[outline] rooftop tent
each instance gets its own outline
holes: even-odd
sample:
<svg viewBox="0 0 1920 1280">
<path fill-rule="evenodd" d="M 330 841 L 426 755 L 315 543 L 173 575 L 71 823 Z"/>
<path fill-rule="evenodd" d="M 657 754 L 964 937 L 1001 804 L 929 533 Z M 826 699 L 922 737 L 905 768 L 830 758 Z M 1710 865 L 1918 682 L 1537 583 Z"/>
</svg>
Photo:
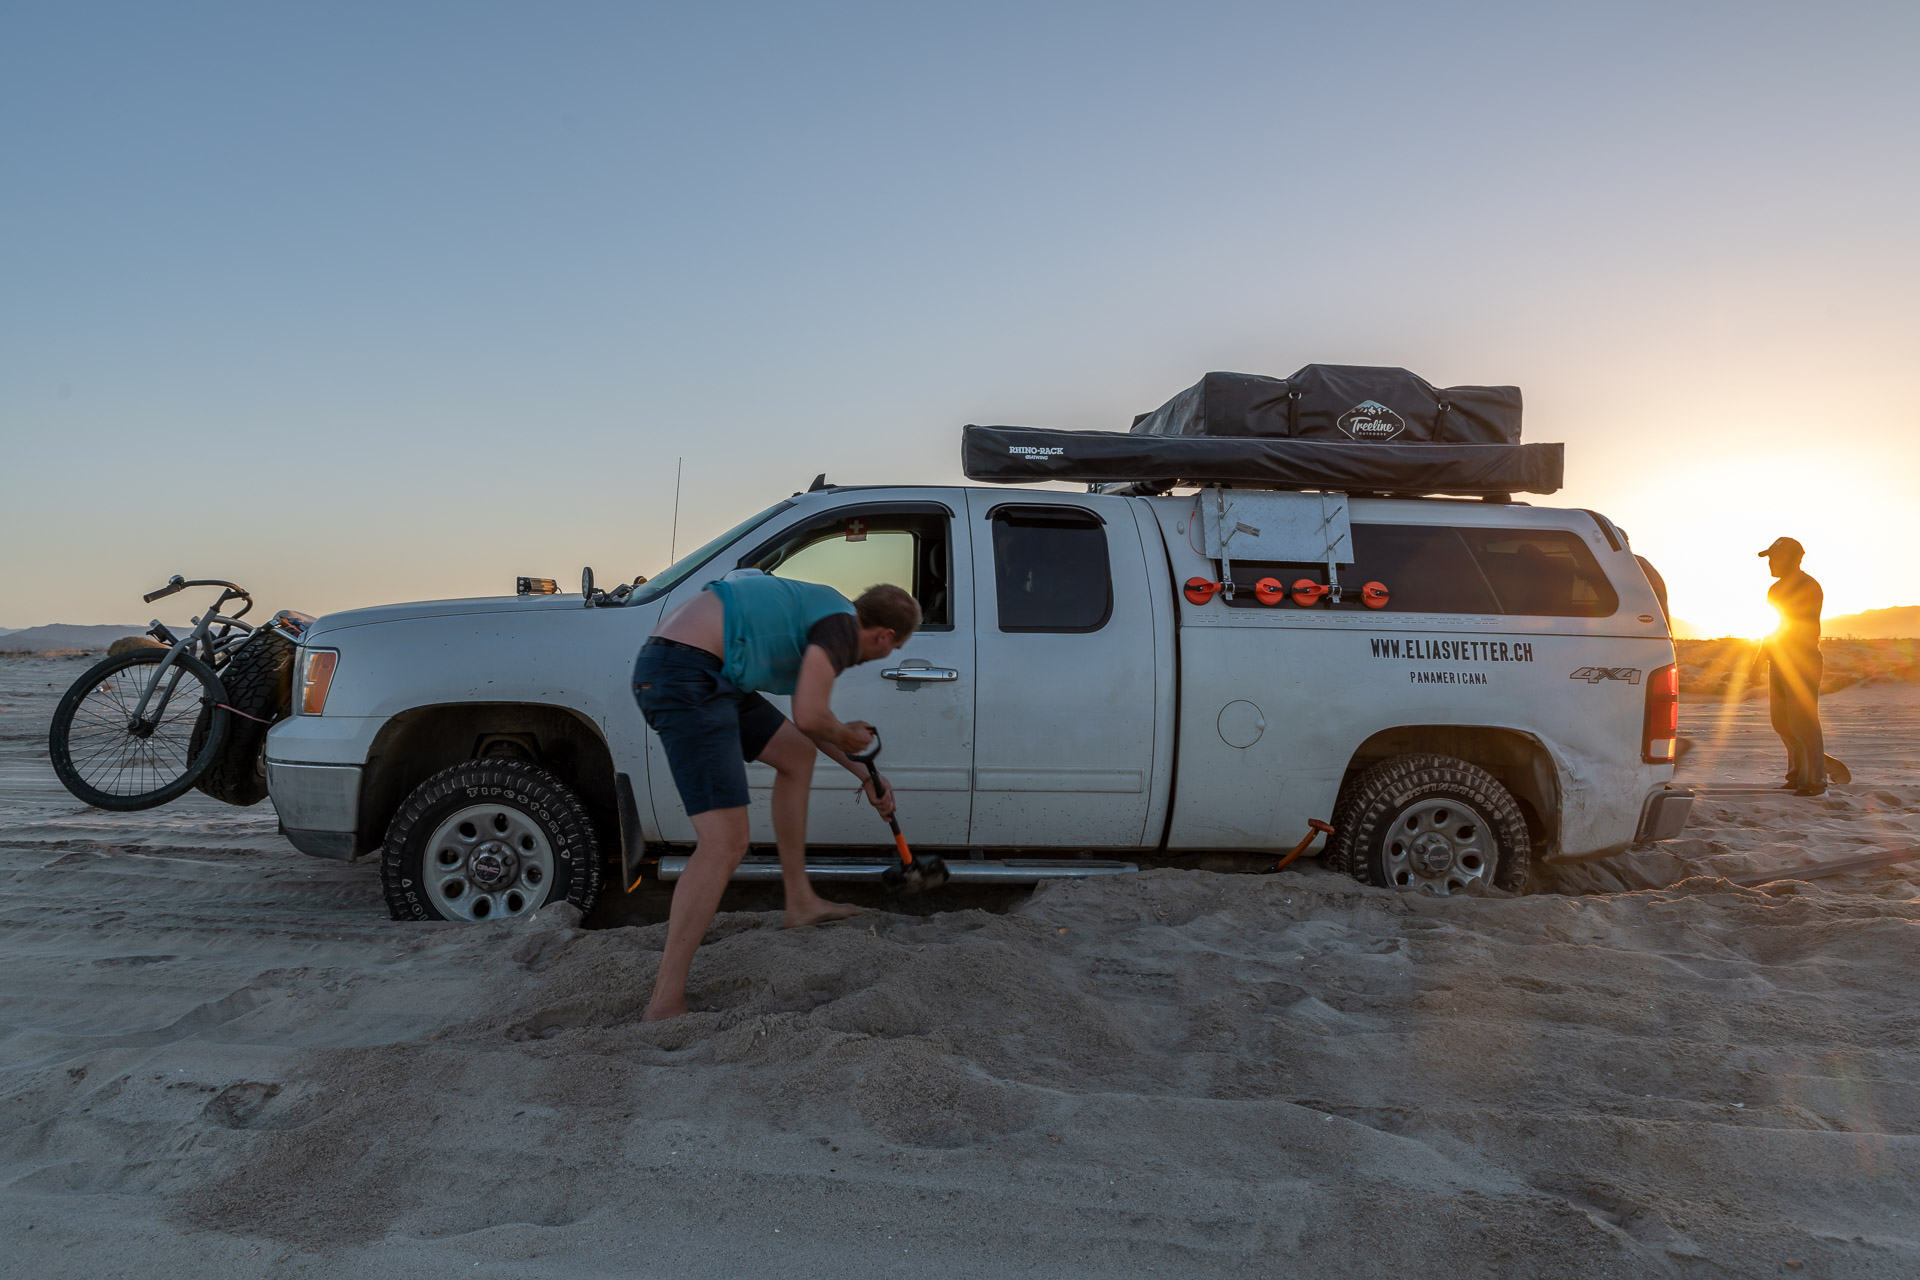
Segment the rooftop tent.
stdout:
<svg viewBox="0 0 1920 1280">
<path fill-rule="evenodd" d="M 1309 364 L 1286 379 L 1235 373 L 1210 373 L 1153 412 L 1136 418 L 1131 433 L 1156 436 L 1259 437 L 1324 440 L 1346 443 L 1404 443 L 1519 444 L 1522 402 L 1519 388 L 1469 386 L 1438 388 L 1403 368 Z"/>
<path fill-rule="evenodd" d="M 1477 496 L 1557 491 L 1563 479 L 1563 445 L 1520 443 L 1520 391 L 1512 387 L 1435 387 L 1404 369 L 1310 364 L 1287 379 L 1213 372 L 1151 413 L 1139 416 L 1130 432 L 1078 432 L 1002 426 L 968 426 L 963 433 L 963 471 L 971 479 L 1005 484 L 1044 480 L 1167 487 L 1174 483 Z"/>
</svg>

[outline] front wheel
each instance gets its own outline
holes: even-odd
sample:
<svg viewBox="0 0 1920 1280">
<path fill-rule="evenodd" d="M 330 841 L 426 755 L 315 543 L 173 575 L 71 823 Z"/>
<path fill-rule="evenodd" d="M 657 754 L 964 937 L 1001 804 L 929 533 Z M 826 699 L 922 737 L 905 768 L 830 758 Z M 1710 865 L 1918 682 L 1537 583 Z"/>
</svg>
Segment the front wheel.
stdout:
<svg viewBox="0 0 1920 1280">
<path fill-rule="evenodd" d="M 104 660 L 87 671 L 67 690 L 57 707 L 49 732 L 49 756 L 60 781 L 75 797 L 95 807 L 123 811 L 144 809 L 169 802 L 186 792 L 210 766 L 225 742 L 231 718 L 221 680 L 199 659 L 181 652 L 163 675 L 158 670 L 171 651 L 158 647 L 135 649 Z M 205 715 L 205 733 L 196 735 L 194 727 Z"/>
<path fill-rule="evenodd" d="M 1487 771 L 1465 761 L 1437 754 L 1408 754 L 1383 761 L 1362 772 L 1342 799 L 1336 821 L 1332 863 L 1365 883 L 1443 897 L 1489 885 L 1518 892 L 1525 888 L 1532 845 L 1523 813 L 1511 793 Z"/>
<path fill-rule="evenodd" d="M 575 794 L 549 771 L 527 762 L 492 758 L 465 762 L 437 773 L 410 793 L 389 825 L 382 857 L 382 882 L 390 912 L 395 920 L 487 921 L 523 918 L 550 902 L 567 901 L 586 911 L 599 888 L 599 849 L 590 818 Z"/>
</svg>

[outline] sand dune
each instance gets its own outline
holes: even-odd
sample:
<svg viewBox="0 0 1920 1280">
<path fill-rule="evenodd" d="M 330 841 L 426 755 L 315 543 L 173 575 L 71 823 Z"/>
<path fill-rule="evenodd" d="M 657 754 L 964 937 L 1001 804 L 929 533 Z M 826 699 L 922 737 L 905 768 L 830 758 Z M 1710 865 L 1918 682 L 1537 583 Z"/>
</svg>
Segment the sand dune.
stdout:
<svg viewBox="0 0 1920 1280">
<path fill-rule="evenodd" d="M 431 1275 L 1052 1275 L 1910 1276 L 1920 1270 L 1920 1041 L 1911 992 L 1920 963 L 1920 873 L 1910 868 L 1743 890 L 1711 875 L 1914 838 L 1920 790 L 1911 780 L 1919 705 L 1870 688 L 1833 712 L 1834 743 L 1859 780 L 1826 801 L 1715 798 L 1686 840 L 1578 875 L 1694 879 L 1638 892 L 1428 902 L 1365 888 L 1314 867 L 1263 877 L 1180 870 L 1046 888 L 1002 910 L 872 911 L 844 925 L 790 934 L 765 910 L 723 914 L 694 971 L 693 1016 L 664 1025 L 638 1023 L 664 927 L 585 930 L 563 909 L 525 928 L 402 926 L 385 921 L 373 868 L 307 860 L 277 839 L 270 807 L 234 811 L 196 798 L 149 814 L 107 815 L 78 806 L 53 782 L 38 735 L 75 665 L 34 658 L 0 663 L 4 1004 L 0 1008 L 0 1220 L 20 1274 Z M 1750 781 L 1773 772 L 1776 747 L 1742 705 L 1689 716 L 1694 781 Z"/>
</svg>

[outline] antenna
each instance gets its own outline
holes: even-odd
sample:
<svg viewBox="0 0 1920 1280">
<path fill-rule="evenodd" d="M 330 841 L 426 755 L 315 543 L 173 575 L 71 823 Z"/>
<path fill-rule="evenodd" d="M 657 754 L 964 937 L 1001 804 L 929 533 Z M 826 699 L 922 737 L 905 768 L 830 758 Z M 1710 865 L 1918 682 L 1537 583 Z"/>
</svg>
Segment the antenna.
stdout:
<svg viewBox="0 0 1920 1280">
<path fill-rule="evenodd" d="M 669 565 L 677 560 L 677 527 L 681 487 L 681 472 L 684 459 L 681 457 L 676 459 L 676 479 L 672 527 L 670 538 L 670 548 Z"/>
</svg>

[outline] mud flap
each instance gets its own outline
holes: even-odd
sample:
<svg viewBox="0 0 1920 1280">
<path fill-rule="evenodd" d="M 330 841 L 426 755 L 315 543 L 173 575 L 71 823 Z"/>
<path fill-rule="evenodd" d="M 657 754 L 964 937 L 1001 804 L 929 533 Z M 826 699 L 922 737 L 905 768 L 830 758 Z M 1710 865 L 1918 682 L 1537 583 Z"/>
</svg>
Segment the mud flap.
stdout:
<svg viewBox="0 0 1920 1280">
<path fill-rule="evenodd" d="M 625 890 L 631 892 L 642 879 L 642 864 L 645 854 L 645 844 L 640 824 L 636 798 L 630 776 L 624 773 L 616 773 L 616 793 L 621 847 L 622 883 Z"/>
</svg>

